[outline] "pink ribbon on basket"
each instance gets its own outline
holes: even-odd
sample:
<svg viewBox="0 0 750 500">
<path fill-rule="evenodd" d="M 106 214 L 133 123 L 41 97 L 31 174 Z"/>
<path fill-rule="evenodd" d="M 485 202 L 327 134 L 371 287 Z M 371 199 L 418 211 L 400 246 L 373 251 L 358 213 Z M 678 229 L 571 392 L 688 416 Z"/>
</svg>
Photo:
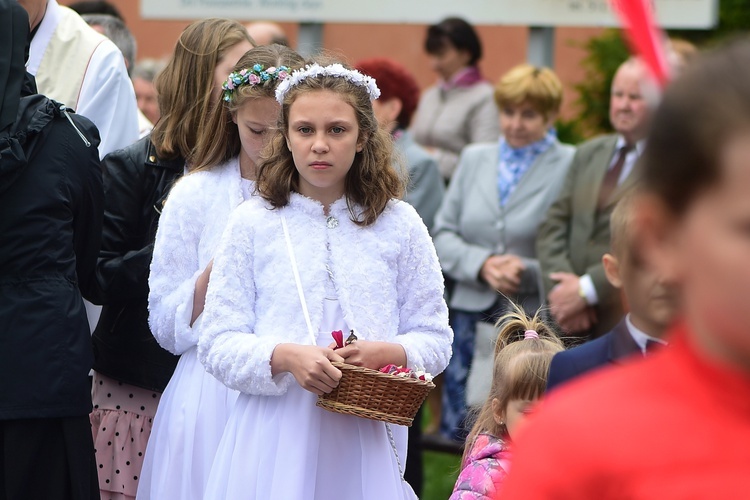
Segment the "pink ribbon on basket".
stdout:
<svg viewBox="0 0 750 500">
<path fill-rule="evenodd" d="M 351 344 L 357 340 L 357 337 L 352 329 L 348 338 L 345 341 L 343 337 L 343 332 L 340 330 L 330 332 L 333 338 L 336 345 L 334 348 L 334 350 L 342 348 Z"/>
<path fill-rule="evenodd" d="M 340 329 L 336 331 L 332 331 L 331 334 L 337 346 L 333 349 L 339 349 L 344 347 L 344 344 L 343 333 Z"/>
</svg>

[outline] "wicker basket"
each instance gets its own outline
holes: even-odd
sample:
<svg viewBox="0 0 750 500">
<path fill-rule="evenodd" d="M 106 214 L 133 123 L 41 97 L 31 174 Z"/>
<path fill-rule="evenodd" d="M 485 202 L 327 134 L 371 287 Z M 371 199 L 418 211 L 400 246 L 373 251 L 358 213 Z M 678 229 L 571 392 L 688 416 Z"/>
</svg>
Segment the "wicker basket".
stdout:
<svg viewBox="0 0 750 500">
<path fill-rule="evenodd" d="M 351 415 L 400 425 L 411 426 L 415 416 L 430 390 L 435 387 L 434 383 L 412 378 L 394 376 L 370 369 L 337 362 L 331 363 L 342 372 L 342 377 L 337 387 L 331 393 L 318 396 L 317 406 L 333 412 Z"/>
</svg>

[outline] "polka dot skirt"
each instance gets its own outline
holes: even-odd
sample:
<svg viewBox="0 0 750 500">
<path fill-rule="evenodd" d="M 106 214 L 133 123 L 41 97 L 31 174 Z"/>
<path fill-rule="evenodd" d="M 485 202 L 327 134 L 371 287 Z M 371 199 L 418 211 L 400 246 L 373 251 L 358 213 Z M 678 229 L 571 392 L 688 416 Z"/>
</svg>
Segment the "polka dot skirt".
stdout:
<svg viewBox="0 0 750 500">
<path fill-rule="evenodd" d="M 94 409 L 90 416 L 92 427 L 101 495 L 102 500 L 134 500 L 148 439 L 151 433 L 153 417 L 156 411 L 160 397 L 159 393 L 122 383 L 94 371 L 92 393 Z"/>
</svg>

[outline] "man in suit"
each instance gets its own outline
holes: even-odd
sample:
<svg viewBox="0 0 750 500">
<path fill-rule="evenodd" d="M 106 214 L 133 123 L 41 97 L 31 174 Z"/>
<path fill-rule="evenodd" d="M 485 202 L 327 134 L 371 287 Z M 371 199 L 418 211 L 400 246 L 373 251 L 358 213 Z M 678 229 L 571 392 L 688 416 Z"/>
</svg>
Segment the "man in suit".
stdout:
<svg viewBox="0 0 750 500">
<path fill-rule="evenodd" d="M 617 363 L 632 355 L 642 355 L 663 345 L 662 337 L 671 323 L 676 313 L 678 303 L 674 286 L 659 277 L 654 270 L 646 266 L 639 258 L 634 246 L 632 231 L 634 226 L 633 215 L 633 202 L 635 195 L 631 193 L 624 196 L 614 208 L 611 218 L 611 253 L 605 254 L 602 259 L 607 278 L 611 285 L 622 292 L 629 306 L 630 312 L 607 334 L 572 349 L 556 354 L 551 364 L 547 388 L 549 390 L 571 379 L 602 366 Z"/>
<path fill-rule="evenodd" d="M 650 111 L 643 94 L 646 73 L 642 62 L 630 59 L 620 66 L 613 80 L 609 114 L 611 123 L 617 133 L 592 139 L 579 146 L 559 196 L 550 208 L 538 231 L 536 246 L 552 316 L 567 334 L 588 337 L 596 337 L 610 330 L 623 315 L 622 304 L 616 290 L 607 281 L 601 259 L 609 246 L 609 219 L 612 208 L 621 195 L 634 183 L 633 171 L 637 159 L 643 149 Z"/>
</svg>

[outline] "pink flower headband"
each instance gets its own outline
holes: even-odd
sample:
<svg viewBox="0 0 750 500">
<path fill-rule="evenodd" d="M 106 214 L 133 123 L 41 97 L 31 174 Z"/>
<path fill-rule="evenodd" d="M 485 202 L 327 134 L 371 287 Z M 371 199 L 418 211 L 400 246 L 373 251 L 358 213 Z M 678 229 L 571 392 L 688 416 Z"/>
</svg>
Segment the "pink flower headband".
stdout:
<svg viewBox="0 0 750 500">
<path fill-rule="evenodd" d="M 283 81 L 289 77 L 291 69 L 286 66 L 272 67 L 266 68 L 261 64 L 255 64 L 250 68 L 245 68 L 238 72 L 232 72 L 222 86 L 223 92 L 223 100 L 227 102 L 231 101 L 233 93 L 237 88 L 243 85 L 248 85 L 253 86 L 258 85 L 262 85 L 266 82 L 275 80 L 279 81 Z"/>
</svg>

